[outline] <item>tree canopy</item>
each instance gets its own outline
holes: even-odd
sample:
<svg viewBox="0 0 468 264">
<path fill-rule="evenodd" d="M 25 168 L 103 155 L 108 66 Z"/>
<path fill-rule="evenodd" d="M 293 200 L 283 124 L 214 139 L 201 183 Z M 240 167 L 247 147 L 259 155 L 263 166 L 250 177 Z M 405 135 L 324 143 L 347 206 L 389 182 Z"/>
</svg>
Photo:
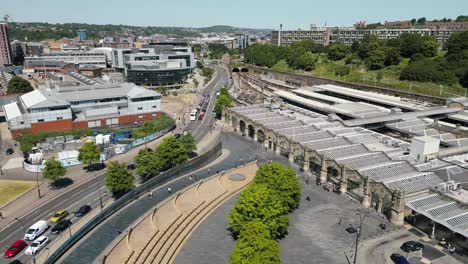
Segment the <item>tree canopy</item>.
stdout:
<svg viewBox="0 0 468 264">
<path fill-rule="evenodd" d="M 94 142 L 86 142 L 82 147 L 78 149 L 79 155 L 78 154 L 78 159 L 82 164 L 86 164 L 90 165 L 95 162 L 98 162 L 100 159 L 100 150 Z"/>
<path fill-rule="evenodd" d="M 340 43 L 332 43 L 328 48 L 328 58 L 332 60 L 340 60 L 346 57 L 351 51 L 351 47 L 347 45 Z"/>
<path fill-rule="evenodd" d="M 232 107 L 232 100 L 228 92 L 227 88 L 222 88 L 218 97 L 216 103 L 214 107 L 214 112 L 216 113 L 216 117 L 219 118 L 221 117 L 222 111 L 223 108 L 227 108 Z"/>
<path fill-rule="evenodd" d="M 145 179 L 147 179 L 153 177 L 158 174 L 162 168 L 162 165 L 159 159 L 157 159 L 156 155 L 157 154 L 149 149 L 141 149 L 135 159 L 136 169 L 137 173 Z"/>
<path fill-rule="evenodd" d="M 191 154 L 195 152 L 197 149 L 196 143 L 191 133 L 189 131 L 188 133 L 180 137 L 178 140 L 187 153 Z"/>
<path fill-rule="evenodd" d="M 9 94 L 22 93 L 26 93 L 32 91 L 33 91 L 33 87 L 31 86 L 30 82 L 18 76 L 13 76 L 9 82 L 8 81 L 7 88 L 8 86 L 7 93 Z"/>
<path fill-rule="evenodd" d="M 55 158 L 50 158 L 45 162 L 45 166 L 42 172 L 42 176 L 47 179 L 51 181 L 52 184 L 54 184 L 63 177 L 66 173 L 66 169 L 62 164 L 59 160 L 58 162 Z"/>
<path fill-rule="evenodd" d="M 120 163 L 116 161 L 110 161 L 107 167 L 106 176 L 106 185 L 110 192 L 114 194 L 121 194 L 127 192 L 133 188 L 133 184 L 134 178 L 133 174 L 129 172 L 125 163 Z"/>
</svg>

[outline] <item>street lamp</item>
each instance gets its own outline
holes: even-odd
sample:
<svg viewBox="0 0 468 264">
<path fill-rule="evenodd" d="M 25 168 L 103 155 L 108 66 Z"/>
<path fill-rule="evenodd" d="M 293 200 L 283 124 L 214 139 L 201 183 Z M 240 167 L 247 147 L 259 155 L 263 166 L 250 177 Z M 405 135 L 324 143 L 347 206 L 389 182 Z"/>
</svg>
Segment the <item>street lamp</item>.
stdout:
<svg viewBox="0 0 468 264">
<path fill-rule="evenodd" d="M 367 215 L 361 215 L 361 213 L 357 213 L 356 215 L 358 215 L 360 219 L 360 222 L 359 227 L 357 231 L 355 247 L 354 258 L 353 264 L 356 264 L 357 258 L 357 254 L 359 242 L 359 239 L 361 235 L 362 227 L 364 220 L 365 219 Z"/>
</svg>

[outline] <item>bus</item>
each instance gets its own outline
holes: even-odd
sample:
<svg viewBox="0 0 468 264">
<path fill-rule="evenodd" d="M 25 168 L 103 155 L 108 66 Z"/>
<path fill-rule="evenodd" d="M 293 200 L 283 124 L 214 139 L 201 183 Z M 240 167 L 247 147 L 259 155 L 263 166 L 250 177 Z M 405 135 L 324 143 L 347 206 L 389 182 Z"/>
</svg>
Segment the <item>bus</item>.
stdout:
<svg viewBox="0 0 468 264">
<path fill-rule="evenodd" d="M 195 121 L 197 119 L 198 111 L 197 109 L 193 109 L 190 115 L 190 119 L 191 121 Z"/>
</svg>

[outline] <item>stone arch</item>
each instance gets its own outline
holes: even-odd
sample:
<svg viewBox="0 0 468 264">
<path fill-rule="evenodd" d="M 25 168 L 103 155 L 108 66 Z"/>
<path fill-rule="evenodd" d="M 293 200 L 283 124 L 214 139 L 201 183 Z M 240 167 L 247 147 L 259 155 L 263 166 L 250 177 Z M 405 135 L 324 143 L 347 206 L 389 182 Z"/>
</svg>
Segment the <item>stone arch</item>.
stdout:
<svg viewBox="0 0 468 264">
<path fill-rule="evenodd" d="M 382 213 L 388 218 L 390 218 L 391 212 L 391 208 L 393 204 L 391 196 L 388 195 L 384 197 L 382 201 Z"/>
<path fill-rule="evenodd" d="M 309 171 L 316 174 L 320 174 L 321 168 L 321 160 L 315 155 L 311 155 L 309 158 Z"/>
<path fill-rule="evenodd" d="M 302 146 L 300 144 L 296 144 L 295 148 L 294 149 L 294 163 L 298 165 L 302 168 L 304 164 L 305 156 L 304 150 Z"/>
<path fill-rule="evenodd" d="M 246 124 L 244 120 L 240 120 L 239 123 L 239 129 L 240 133 L 244 136 L 246 133 Z"/>
<path fill-rule="evenodd" d="M 332 178 L 339 178 L 340 176 L 340 170 L 338 170 L 332 165 L 328 165 L 327 163 L 327 181 L 331 182 L 332 180 Z"/>
<path fill-rule="evenodd" d="M 257 142 L 262 143 L 266 142 L 265 141 L 265 134 L 264 132 L 260 127 L 257 131 Z"/>
<path fill-rule="evenodd" d="M 247 129 L 247 134 L 249 138 L 254 139 L 255 131 L 255 129 L 253 125 L 252 124 L 248 124 Z"/>
<path fill-rule="evenodd" d="M 371 195 L 371 208 L 372 208 L 377 211 L 378 211 L 381 204 L 379 203 L 381 203 L 380 198 L 380 196 L 378 192 L 372 192 Z"/>
<path fill-rule="evenodd" d="M 241 70 L 240 69 L 236 67 L 237 68 L 233 68 L 232 72 L 239 73 Z"/>
<path fill-rule="evenodd" d="M 279 154 L 287 158 L 289 158 L 289 154 L 291 149 L 291 146 L 289 141 L 285 139 L 279 141 L 279 144 L 277 144 L 277 148 L 279 148 Z"/>
<path fill-rule="evenodd" d="M 364 193 L 364 180 L 362 176 L 356 171 L 354 170 L 348 170 L 347 173 L 348 189 L 347 187 L 348 191 L 352 193 L 358 197 L 363 197 Z"/>
<path fill-rule="evenodd" d="M 231 118 L 232 127 L 236 130 L 237 130 L 238 124 L 238 120 L 236 116 L 234 114 Z"/>
</svg>

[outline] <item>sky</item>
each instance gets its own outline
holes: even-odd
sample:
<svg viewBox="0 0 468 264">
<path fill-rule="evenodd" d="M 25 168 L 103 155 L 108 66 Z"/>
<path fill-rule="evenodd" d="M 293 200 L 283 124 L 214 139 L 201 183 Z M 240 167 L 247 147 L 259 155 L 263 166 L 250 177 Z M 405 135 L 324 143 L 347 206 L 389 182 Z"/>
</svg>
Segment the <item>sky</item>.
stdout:
<svg viewBox="0 0 468 264">
<path fill-rule="evenodd" d="M 229 1 L 217 0 L 148 0 L 144 1 L 126 0 L 86 0 L 70 1 L 48 0 L 0 0 L 0 12 L 10 15 L 12 21 L 21 22 L 42 22 L 57 23 L 72 22 L 94 24 L 118 24 L 142 26 L 168 26 L 201 27 L 216 25 L 229 25 L 239 27 L 275 29 L 282 23 L 284 29 L 306 29 L 311 24 L 337 26 L 351 26 L 354 22 L 363 20 L 369 23 L 410 19 L 424 16 L 428 19 L 455 18 L 459 15 L 468 15 L 468 0 L 446 0 L 442 1 L 428 0 L 319 0 L 233 0 Z"/>
</svg>

